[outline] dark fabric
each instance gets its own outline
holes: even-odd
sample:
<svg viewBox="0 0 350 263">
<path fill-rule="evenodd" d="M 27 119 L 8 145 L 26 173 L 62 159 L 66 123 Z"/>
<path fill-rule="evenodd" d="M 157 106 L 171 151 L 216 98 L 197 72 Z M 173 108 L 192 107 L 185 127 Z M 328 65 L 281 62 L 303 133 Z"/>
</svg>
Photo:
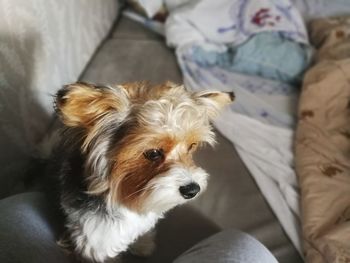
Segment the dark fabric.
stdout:
<svg viewBox="0 0 350 263">
<path fill-rule="evenodd" d="M 117 24 L 115 30 L 112 35 L 101 47 L 94 57 L 84 73 L 81 77 L 82 81 L 97 83 L 119 84 L 125 82 L 147 80 L 153 83 L 161 83 L 168 80 L 177 83 L 182 83 L 182 76 L 173 50 L 169 49 L 166 45 L 165 40 L 158 35 L 151 32 L 138 23 L 128 19 L 122 18 Z"/>
<path fill-rule="evenodd" d="M 60 233 L 62 233 L 63 225 L 63 219 L 50 202 L 45 194 L 37 192 L 19 194 L 0 201 L 0 262 L 5 263 L 69 263 L 77 262 L 72 256 L 68 256 L 56 243 Z M 186 250 L 198 242 L 219 231 L 219 228 L 196 211 L 185 206 L 172 210 L 166 217 L 166 220 L 162 220 L 157 227 L 157 234 L 156 239 L 157 247 L 157 251 L 167 251 L 170 253 L 156 253 L 148 259 L 141 259 L 125 253 L 123 263 L 134 262 L 170 262 Z M 171 227 L 174 231 L 170 236 L 168 231 Z"/>
<path fill-rule="evenodd" d="M 55 243 L 57 236 L 61 229 L 61 224 L 62 220 L 47 200 L 45 194 L 34 192 L 15 195 L 0 201 L 0 263 L 9 263 L 60 263 L 71 262 L 65 253 Z"/>
</svg>

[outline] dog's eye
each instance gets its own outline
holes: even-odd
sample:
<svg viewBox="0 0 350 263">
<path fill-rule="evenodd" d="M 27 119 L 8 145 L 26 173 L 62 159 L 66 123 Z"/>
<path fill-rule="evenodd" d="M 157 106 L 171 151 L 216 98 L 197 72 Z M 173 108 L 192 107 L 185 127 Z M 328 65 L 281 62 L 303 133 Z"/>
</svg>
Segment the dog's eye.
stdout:
<svg viewBox="0 0 350 263">
<path fill-rule="evenodd" d="M 145 158 L 149 159 L 147 160 L 156 161 L 162 159 L 164 157 L 164 153 L 162 149 L 150 149 L 152 150 L 147 150 L 144 154 Z"/>
<path fill-rule="evenodd" d="M 189 146 L 188 151 L 190 151 L 195 148 L 195 147 L 197 144 L 198 143 L 193 143 Z"/>
</svg>

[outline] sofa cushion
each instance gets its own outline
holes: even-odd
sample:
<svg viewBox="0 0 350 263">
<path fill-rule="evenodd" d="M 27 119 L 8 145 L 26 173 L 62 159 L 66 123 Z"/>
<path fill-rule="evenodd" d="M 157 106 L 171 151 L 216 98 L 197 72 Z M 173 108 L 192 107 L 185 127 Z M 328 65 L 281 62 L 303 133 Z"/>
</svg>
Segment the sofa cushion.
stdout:
<svg viewBox="0 0 350 263">
<path fill-rule="evenodd" d="M 170 80 L 177 83 L 181 83 L 182 79 L 175 55 L 166 45 L 162 37 L 154 33 L 147 30 L 137 23 L 123 17 L 117 24 L 116 28 L 112 34 L 112 37 L 106 41 L 93 59 L 91 63 L 82 76 L 82 79 L 86 81 L 108 83 L 117 83 L 140 80 L 148 80 L 154 83 L 158 83 Z"/>
</svg>

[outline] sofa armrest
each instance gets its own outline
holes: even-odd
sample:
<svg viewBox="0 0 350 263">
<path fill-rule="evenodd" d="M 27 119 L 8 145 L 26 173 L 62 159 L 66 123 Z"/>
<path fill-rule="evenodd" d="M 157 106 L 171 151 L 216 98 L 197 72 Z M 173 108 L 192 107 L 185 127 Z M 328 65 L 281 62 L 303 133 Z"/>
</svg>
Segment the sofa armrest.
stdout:
<svg viewBox="0 0 350 263">
<path fill-rule="evenodd" d="M 118 0 L 106 0 L 102 1 L 88 0 L 60 0 L 24 0 L 8 1 L 0 1 L 0 156 L 0 198 L 3 192 L 9 192 L 11 187 L 8 183 L 3 183 L 8 175 L 13 181 L 17 173 L 23 173 L 23 169 L 15 171 L 19 160 L 23 161 L 23 156 L 39 154 L 41 142 L 51 122 L 53 111 L 53 96 L 59 88 L 63 85 L 77 80 L 97 48 L 108 33 L 116 18 L 120 4 Z M 4 184 L 7 189 L 1 189 Z"/>
</svg>

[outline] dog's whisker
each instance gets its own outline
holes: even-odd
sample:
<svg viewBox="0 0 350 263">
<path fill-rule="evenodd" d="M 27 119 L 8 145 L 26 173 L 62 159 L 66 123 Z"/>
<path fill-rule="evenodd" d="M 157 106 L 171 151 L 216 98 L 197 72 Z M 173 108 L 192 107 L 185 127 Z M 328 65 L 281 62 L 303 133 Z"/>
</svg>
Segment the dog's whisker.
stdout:
<svg viewBox="0 0 350 263">
<path fill-rule="evenodd" d="M 136 191 L 126 197 L 126 199 L 131 197 L 135 195 L 140 192 L 144 191 L 143 193 L 147 192 L 146 191 L 146 190 L 150 190 L 154 189 L 154 187 L 152 184 L 151 186 L 147 186 Z"/>
</svg>

